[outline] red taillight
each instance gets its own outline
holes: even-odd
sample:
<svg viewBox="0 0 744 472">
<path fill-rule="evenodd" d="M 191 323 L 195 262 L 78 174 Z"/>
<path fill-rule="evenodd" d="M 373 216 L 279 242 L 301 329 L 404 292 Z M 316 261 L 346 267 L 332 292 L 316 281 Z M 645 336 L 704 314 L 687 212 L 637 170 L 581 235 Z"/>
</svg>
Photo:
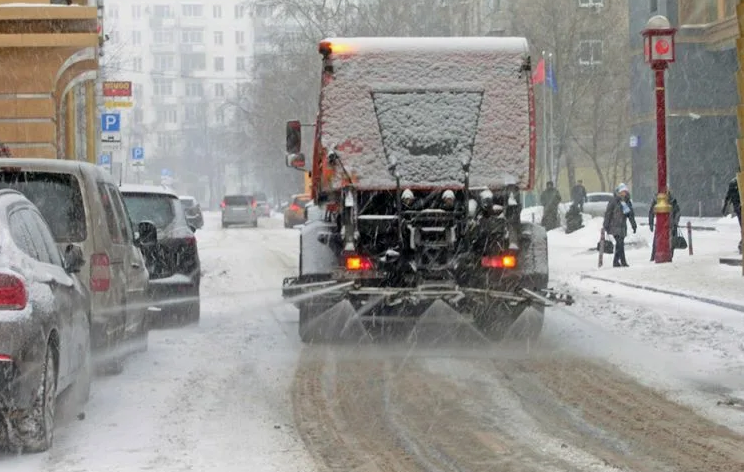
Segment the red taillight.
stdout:
<svg viewBox="0 0 744 472">
<path fill-rule="evenodd" d="M 298 205 L 294 204 L 291 204 L 289 208 L 291 211 L 296 212 L 300 210 L 300 207 Z"/>
<path fill-rule="evenodd" d="M 252 206 L 253 208 L 257 208 L 257 201 L 255 200 L 252 201 Z"/>
<path fill-rule="evenodd" d="M 194 236 L 190 236 L 190 237 L 185 238 L 186 245 L 189 246 L 195 246 L 196 244 L 196 239 Z"/>
<path fill-rule="evenodd" d="M 28 300 L 26 288 L 24 282 L 19 278 L 10 274 L 0 274 L 0 310 L 21 310 L 25 308 Z"/>
<path fill-rule="evenodd" d="M 13 362 L 13 358 L 11 356 L 3 354 L 0 354 L 0 363 L 7 362 L 11 363 Z"/>
<path fill-rule="evenodd" d="M 224 200 L 220 203 L 220 207 L 224 209 L 226 206 L 226 204 Z"/>
<path fill-rule="evenodd" d="M 103 253 L 98 254 L 92 254 L 90 261 L 90 290 L 96 292 L 103 292 L 108 290 L 110 286 L 111 275 L 110 268 L 110 260 L 107 254 Z"/>
<path fill-rule="evenodd" d="M 367 257 L 359 256 L 347 256 L 346 261 L 346 269 L 350 271 L 359 271 L 372 270 L 373 266 L 371 259 Z"/>
<path fill-rule="evenodd" d="M 511 254 L 506 255 L 490 256 L 484 256 L 481 261 L 482 267 L 489 268 L 501 268 L 510 269 L 515 268 L 517 264 L 517 260 L 516 256 Z"/>
</svg>

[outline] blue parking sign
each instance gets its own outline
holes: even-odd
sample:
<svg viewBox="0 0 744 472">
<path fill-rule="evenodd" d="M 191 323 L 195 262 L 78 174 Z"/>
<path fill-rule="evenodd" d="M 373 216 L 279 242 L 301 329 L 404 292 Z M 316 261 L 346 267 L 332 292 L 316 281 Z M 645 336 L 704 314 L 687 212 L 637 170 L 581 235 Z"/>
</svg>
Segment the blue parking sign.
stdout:
<svg viewBox="0 0 744 472">
<path fill-rule="evenodd" d="M 132 160 L 136 162 L 140 161 L 144 161 L 144 148 L 142 147 L 136 147 L 132 148 Z"/>
<path fill-rule="evenodd" d="M 99 165 L 108 166 L 106 165 L 111 165 L 111 155 L 109 154 L 103 154 L 99 156 L 99 162 L 98 160 Z"/>
</svg>

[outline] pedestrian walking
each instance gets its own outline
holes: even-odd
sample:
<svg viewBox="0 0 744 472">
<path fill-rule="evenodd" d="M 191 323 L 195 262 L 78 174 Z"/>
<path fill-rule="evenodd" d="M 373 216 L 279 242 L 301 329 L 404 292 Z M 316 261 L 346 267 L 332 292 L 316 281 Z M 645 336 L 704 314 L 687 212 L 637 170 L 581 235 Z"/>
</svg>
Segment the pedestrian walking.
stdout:
<svg viewBox="0 0 744 472">
<path fill-rule="evenodd" d="M 681 216 L 681 210 L 677 200 L 672 194 L 670 190 L 667 191 L 668 199 L 672 207 L 672 211 L 670 221 L 670 239 L 671 237 L 670 245 L 672 253 L 672 258 L 673 258 L 675 246 L 674 242 L 679 233 L 679 224 Z M 652 201 L 650 210 L 649 211 L 649 227 L 651 232 L 654 233 L 655 223 L 655 212 L 654 208 L 657 202 L 657 198 L 655 196 Z M 656 239 L 652 238 L 652 246 L 651 261 L 655 261 L 655 252 L 656 248 L 655 245 Z"/>
<path fill-rule="evenodd" d="M 629 220 L 633 231 L 636 234 L 637 226 L 633 210 L 629 189 L 624 183 L 620 183 L 616 189 L 614 198 L 608 202 L 604 218 L 603 226 L 605 233 L 611 235 L 615 241 L 615 250 L 613 262 L 613 267 L 628 267 L 625 252 L 624 241 L 627 235 L 627 223 Z"/>
<path fill-rule="evenodd" d="M 546 183 L 546 188 L 541 195 L 541 203 L 543 207 L 543 211 L 542 226 L 548 231 L 557 228 L 560 224 L 558 214 L 558 207 L 562 199 L 560 194 L 551 180 Z"/>
<path fill-rule="evenodd" d="M 587 200 L 587 193 L 582 180 L 578 180 L 576 185 L 572 188 L 571 195 L 572 201 L 577 207 L 580 212 L 583 212 L 583 205 Z"/>
<path fill-rule="evenodd" d="M 726 216 L 727 212 L 728 206 L 731 205 L 739 223 L 740 229 L 742 224 L 741 215 L 741 201 L 739 192 L 737 179 L 733 178 L 729 183 L 722 210 L 722 214 Z M 740 254 L 742 251 L 742 240 L 739 241 L 738 250 Z"/>
</svg>

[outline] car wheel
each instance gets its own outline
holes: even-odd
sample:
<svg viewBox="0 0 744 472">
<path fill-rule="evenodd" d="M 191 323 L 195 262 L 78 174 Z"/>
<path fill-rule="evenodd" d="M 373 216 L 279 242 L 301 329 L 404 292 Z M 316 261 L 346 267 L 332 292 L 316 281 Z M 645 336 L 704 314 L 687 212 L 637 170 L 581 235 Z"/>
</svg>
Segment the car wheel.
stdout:
<svg viewBox="0 0 744 472">
<path fill-rule="evenodd" d="M 23 451 L 35 453 L 47 451 L 53 444 L 54 424 L 56 409 L 57 377 L 57 351 L 55 343 L 51 341 L 47 345 L 45 357 L 39 382 L 31 408 L 21 414 L 18 420 L 14 422 L 14 435 L 20 442 L 19 446 Z"/>
</svg>

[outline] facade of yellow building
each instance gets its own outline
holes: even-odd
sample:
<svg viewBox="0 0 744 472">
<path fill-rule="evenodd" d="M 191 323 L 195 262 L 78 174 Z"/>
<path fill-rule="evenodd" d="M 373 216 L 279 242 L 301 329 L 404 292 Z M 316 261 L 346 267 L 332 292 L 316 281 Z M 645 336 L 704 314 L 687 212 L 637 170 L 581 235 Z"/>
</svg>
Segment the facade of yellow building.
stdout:
<svg viewBox="0 0 744 472">
<path fill-rule="evenodd" d="M 9 0 L 0 0 L 0 142 L 4 143 L 13 157 L 26 157 L 96 161 L 98 136 L 95 100 L 95 87 L 98 71 L 99 25 L 98 11 L 95 0 L 74 0 L 69 7 L 63 2 L 51 0 L 27 0 L 22 4 Z"/>
</svg>

